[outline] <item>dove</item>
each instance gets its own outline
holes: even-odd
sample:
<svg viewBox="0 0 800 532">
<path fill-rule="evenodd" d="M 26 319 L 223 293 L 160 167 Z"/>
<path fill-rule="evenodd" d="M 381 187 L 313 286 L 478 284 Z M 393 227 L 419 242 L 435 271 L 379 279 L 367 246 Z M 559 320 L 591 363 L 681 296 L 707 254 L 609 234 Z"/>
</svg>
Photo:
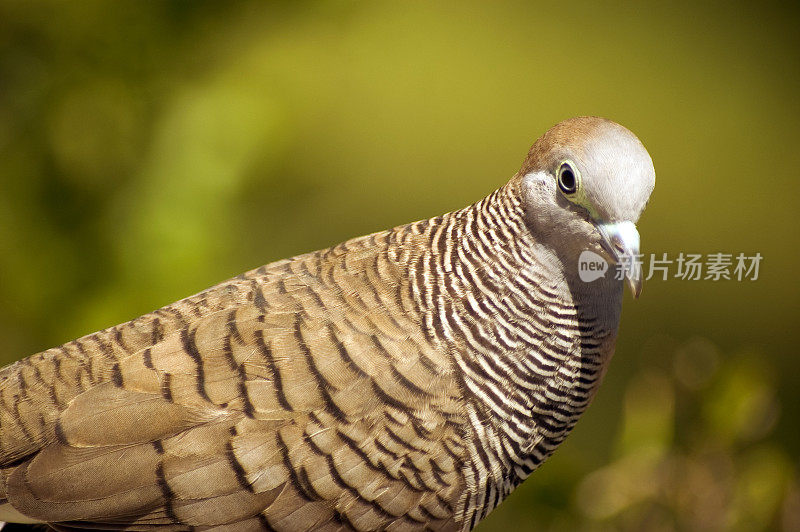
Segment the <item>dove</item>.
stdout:
<svg viewBox="0 0 800 532">
<path fill-rule="evenodd" d="M 637 224 L 655 185 L 655 172 L 649 153 L 633 133 L 612 121 L 596 117 L 578 117 L 556 124 L 534 143 L 518 172 L 505 185 L 466 208 L 262 266 L 151 313 L 19 360 L 0 370 L 0 519 L 12 523 L 44 523 L 56 530 L 259 531 L 471 530 L 558 448 L 592 400 L 612 357 L 618 332 L 625 282 L 637 297 L 642 285 Z M 608 273 L 587 283 L 579 277 L 579 256 L 587 250 L 621 267 L 624 278 Z"/>
</svg>

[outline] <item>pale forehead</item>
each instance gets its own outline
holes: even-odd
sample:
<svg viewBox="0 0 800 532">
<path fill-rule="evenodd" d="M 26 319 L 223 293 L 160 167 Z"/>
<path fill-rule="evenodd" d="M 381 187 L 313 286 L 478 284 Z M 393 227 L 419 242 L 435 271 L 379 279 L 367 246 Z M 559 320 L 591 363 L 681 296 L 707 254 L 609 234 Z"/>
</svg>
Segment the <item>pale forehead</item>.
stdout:
<svg viewBox="0 0 800 532">
<path fill-rule="evenodd" d="M 599 170 L 607 166 L 639 166 L 643 165 L 647 166 L 650 162 L 649 154 L 637 137 L 627 129 L 613 122 L 607 121 L 590 129 L 577 129 L 575 135 L 561 147 L 571 153 L 588 167 L 594 167 Z"/>
<path fill-rule="evenodd" d="M 582 175 L 587 197 L 604 218 L 611 220 L 631 220 L 636 221 L 644 208 L 654 187 L 655 175 L 653 164 L 648 152 L 636 136 L 618 124 L 611 123 L 598 128 L 576 145 L 574 153 Z"/>
</svg>

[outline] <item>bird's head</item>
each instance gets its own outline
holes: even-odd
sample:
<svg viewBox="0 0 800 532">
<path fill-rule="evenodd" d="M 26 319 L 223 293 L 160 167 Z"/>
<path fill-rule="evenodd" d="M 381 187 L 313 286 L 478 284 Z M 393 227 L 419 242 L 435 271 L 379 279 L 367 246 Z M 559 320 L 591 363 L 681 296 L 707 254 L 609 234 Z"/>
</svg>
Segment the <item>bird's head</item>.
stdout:
<svg viewBox="0 0 800 532">
<path fill-rule="evenodd" d="M 655 173 L 652 161 L 645 147 L 633 133 L 613 121 L 596 117 L 579 117 L 559 122 L 535 142 L 518 175 L 521 182 L 528 223 L 535 235 L 545 241 L 568 247 L 573 251 L 592 250 L 623 266 L 633 295 L 638 298 L 643 283 L 639 259 L 639 235 L 635 225 L 647 203 L 655 183 Z"/>
</svg>

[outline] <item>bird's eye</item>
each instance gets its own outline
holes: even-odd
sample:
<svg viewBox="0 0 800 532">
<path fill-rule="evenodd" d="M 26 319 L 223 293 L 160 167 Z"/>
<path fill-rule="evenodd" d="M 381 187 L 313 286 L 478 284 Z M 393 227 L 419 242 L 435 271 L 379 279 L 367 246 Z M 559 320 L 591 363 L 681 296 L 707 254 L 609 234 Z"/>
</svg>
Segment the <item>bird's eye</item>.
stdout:
<svg viewBox="0 0 800 532">
<path fill-rule="evenodd" d="M 563 162 L 559 168 L 558 173 L 558 183 L 559 187 L 563 193 L 569 195 L 573 194 L 577 191 L 579 179 L 578 177 L 577 170 L 568 162 Z"/>
</svg>

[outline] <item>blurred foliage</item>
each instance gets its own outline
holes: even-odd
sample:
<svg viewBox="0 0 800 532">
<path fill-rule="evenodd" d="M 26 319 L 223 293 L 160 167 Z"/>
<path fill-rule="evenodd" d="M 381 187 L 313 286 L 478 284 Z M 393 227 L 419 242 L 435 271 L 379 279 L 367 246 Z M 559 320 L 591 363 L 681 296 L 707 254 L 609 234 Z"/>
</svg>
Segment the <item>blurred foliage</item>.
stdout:
<svg viewBox="0 0 800 532">
<path fill-rule="evenodd" d="M 640 225 L 644 252 L 759 252 L 765 257 L 757 282 L 651 280 L 639 302 L 627 301 L 616 358 L 595 403 L 562 448 L 481 526 L 483 530 L 719 530 L 800 529 L 798 356 L 794 336 L 800 316 L 800 284 L 796 279 L 799 237 L 795 226 L 800 160 L 800 53 L 797 9 L 780 4 L 745 4 L 460 2 L 454 3 L 324 1 L 308 2 L 33 2 L 0 0 L 0 353 L 3 363 L 138 315 L 260 264 L 466 205 L 488 193 L 515 172 L 531 142 L 550 125 L 571 115 L 594 114 L 611 117 L 635 131 L 650 150 L 659 176 L 656 191 Z"/>
</svg>

